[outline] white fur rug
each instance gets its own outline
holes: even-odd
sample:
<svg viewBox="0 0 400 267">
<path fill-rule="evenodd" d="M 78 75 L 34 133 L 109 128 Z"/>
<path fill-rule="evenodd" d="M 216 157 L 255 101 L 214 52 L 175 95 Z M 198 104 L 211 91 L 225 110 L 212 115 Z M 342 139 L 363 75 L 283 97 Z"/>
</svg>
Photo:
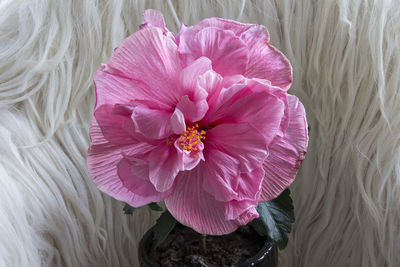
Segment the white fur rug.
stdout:
<svg viewBox="0 0 400 267">
<path fill-rule="evenodd" d="M 85 156 L 88 145 L 88 125 L 94 103 L 92 76 L 123 38 L 137 30 L 142 20 L 141 13 L 145 8 L 154 8 L 163 12 L 169 29 L 176 32 L 181 21 L 191 25 L 206 17 L 217 16 L 266 25 L 271 33 L 271 42 L 286 54 L 293 64 L 294 82 L 290 92 L 298 96 L 305 105 L 311 130 L 308 154 L 292 189 L 295 201 L 297 221 L 287 249 L 280 253 L 280 266 L 378 266 L 400 266 L 400 92 L 400 1 L 391 0 L 342 0 L 176 1 L 24 0 L 0 0 L 0 266 L 138 266 L 136 257 L 137 241 L 158 215 L 144 209 L 133 216 L 122 215 L 122 204 L 100 193 L 92 183 L 86 171 Z"/>
</svg>

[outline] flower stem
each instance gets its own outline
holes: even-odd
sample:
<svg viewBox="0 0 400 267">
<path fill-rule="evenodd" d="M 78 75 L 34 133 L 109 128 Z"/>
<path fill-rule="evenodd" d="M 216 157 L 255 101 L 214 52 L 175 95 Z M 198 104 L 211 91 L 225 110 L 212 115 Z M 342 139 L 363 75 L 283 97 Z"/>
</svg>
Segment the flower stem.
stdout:
<svg viewBox="0 0 400 267">
<path fill-rule="evenodd" d="M 204 234 L 203 233 L 200 237 L 199 241 L 200 245 L 199 248 L 200 246 L 200 253 L 204 255 L 207 253 L 206 244 L 206 235 Z"/>
</svg>

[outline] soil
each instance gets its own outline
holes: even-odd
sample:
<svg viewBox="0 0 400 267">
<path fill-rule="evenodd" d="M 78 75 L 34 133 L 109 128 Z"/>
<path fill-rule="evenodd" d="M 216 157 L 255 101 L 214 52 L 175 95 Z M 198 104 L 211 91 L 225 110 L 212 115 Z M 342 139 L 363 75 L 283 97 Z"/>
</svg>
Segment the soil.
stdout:
<svg viewBox="0 0 400 267">
<path fill-rule="evenodd" d="M 246 226 L 240 228 L 232 234 L 221 236 L 206 236 L 206 254 L 202 251 L 200 245 L 202 236 L 191 229 L 178 224 L 167 238 L 157 249 L 150 252 L 151 259 L 155 262 L 154 267 L 235 267 L 257 254 L 261 249 L 265 243 L 265 239 L 261 237 L 250 228 Z"/>
</svg>

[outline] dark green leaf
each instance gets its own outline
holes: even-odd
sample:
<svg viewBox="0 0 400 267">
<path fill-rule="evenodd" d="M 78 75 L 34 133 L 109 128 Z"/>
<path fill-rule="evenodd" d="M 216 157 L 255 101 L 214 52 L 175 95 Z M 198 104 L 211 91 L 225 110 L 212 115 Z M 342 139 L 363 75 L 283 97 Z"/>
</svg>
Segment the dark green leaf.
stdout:
<svg viewBox="0 0 400 267">
<path fill-rule="evenodd" d="M 153 227 L 154 239 L 154 248 L 158 247 L 167 237 L 171 231 L 172 231 L 175 226 L 177 222 L 175 218 L 172 216 L 168 210 L 164 211 L 166 212 L 163 212 L 157 221 L 155 226 Z"/>
<path fill-rule="evenodd" d="M 291 231 L 292 225 L 295 220 L 293 203 L 291 198 L 289 189 L 286 189 L 280 196 L 273 200 L 266 202 L 260 202 L 256 209 L 261 217 L 252 221 L 250 225 L 256 230 L 258 234 L 268 236 L 277 244 L 280 249 L 284 249 L 288 242 L 288 238 Z"/>
<path fill-rule="evenodd" d="M 149 204 L 148 205 L 151 210 L 158 211 L 163 211 L 163 208 L 159 205 L 157 204 L 159 203 L 153 202 Z"/>
<path fill-rule="evenodd" d="M 268 232 L 264 224 L 260 218 L 255 218 L 257 219 L 252 220 L 249 225 L 260 235 L 263 236 L 268 236 Z"/>
<path fill-rule="evenodd" d="M 127 214 L 132 215 L 133 213 L 137 208 L 135 208 L 126 203 L 125 204 L 123 208 L 124 215 L 125 214 Z"/>
</svg>

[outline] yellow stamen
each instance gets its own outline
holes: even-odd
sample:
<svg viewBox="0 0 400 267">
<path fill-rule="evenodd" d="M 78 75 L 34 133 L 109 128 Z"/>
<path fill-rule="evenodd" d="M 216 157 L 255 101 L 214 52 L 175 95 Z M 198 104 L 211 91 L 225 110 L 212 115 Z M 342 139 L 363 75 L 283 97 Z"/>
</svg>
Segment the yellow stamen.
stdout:
<svg viewBox="0 0 400 267">
<path fill-rule="evenodd" d="M 195 153 L 190 153 L 191 157 L 196 157 L 198 156 L 200 152 L 200 147 L 198 146 L 202 145 L 203 140 L 205 140 L 205 134 L 206 134 L 205 130 L 202 130 L 198 131 L 199 125 L 200 124 L 194 124 L 196 125 L 191 125 L 187 126 L 185 133 L 179 137 L 179 146 L 184 150 L 191 152 L 193 151 Z M 167 140 L 167 145 L 173 144 L 174 140 L 173 138 Z"/>
</svg>

